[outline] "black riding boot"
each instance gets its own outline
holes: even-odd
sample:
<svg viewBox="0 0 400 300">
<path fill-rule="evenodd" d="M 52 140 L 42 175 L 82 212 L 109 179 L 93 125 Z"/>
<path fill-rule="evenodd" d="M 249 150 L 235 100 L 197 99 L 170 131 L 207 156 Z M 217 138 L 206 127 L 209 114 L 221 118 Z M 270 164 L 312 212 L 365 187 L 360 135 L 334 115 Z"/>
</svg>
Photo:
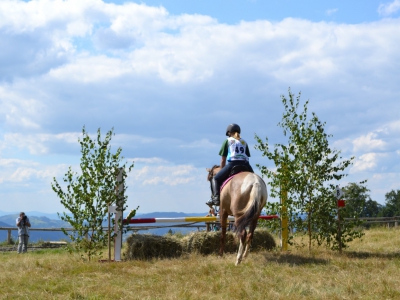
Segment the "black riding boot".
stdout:
<svg viewBox="0 0 400 300">
<path fill-rule="evenodd" d="M 211 187 L 212 195 L 211 199 L 206 202 L 207 205 L 211 207 L 214 205 L 219 206 L 220 204 L 220 185 L 217 180 L 214 179 L 216 178 L 212 178 L 211 181 Z"/>
</svg>

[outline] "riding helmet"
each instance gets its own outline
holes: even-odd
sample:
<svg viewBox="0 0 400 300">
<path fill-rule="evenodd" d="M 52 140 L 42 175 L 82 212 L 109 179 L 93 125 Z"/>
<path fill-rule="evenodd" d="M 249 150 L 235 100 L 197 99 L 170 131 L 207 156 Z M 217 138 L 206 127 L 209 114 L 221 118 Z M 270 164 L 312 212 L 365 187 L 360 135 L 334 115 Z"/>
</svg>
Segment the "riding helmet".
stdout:
<svg viewBox="0 0 400 300">
<path fill-rule="evenodd" d="M 234 133 L 232 132 L 238 132 L 240 135 L 241 131 L 240 126 L 234 123 L 233 123 L 229 125 L 226 130 L 226 136 L 230 136 L 228 134 L 228 132 Z"/>
</svg>

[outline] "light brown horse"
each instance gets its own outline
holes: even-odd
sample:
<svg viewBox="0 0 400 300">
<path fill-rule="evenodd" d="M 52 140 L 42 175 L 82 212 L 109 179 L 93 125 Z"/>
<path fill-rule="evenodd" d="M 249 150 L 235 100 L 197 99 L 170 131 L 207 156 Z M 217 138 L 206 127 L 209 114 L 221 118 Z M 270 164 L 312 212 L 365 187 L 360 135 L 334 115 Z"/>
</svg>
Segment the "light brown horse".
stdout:
<svg viewBox="0 0 400 300">
<path fill-rule="evenodd" d="M 221 233 L 219 254 L 222 256 L 224 252 L 227 223 L 227 219 L 229 215 L 234 216 L 235 220 L 234 226 L 236 234 L 240 242 L 236 263 L 237 266 L 248 254 L 253 236 L 262 208 L 266 205 L 267 197 L 267 190 L 265 182 L 256 174 L 249 172 L 241 172 L 234 176 L 223 188 L 220 195 L 220 215 Z M 212 169 L 206 169 L 209 173 L 207 179 L 211 180 L 221 168 L 218 166 L 213 166 Z M 245 231 L 247 226 L 249 226 L 249 232 Z"/>
</svg>

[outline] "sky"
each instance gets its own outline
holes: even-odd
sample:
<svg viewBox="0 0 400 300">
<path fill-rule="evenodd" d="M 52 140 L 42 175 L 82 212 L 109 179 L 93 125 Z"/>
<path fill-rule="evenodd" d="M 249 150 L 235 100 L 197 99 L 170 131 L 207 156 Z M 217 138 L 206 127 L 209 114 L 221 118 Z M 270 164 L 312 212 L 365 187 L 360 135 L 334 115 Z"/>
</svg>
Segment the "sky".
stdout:
<svg viewBox="0 0 400 300">
<path fill-rule="evenodd" d="M 173 211 L 190 213 L 208 211 L 205 203 L 211 195 L 205 169 L 221 162 L 218 153 L 225 136 L 225 129 L 232 122 L 242 127 L 242 136 L 250 146 L 252 167 L 259 173 L 256 163 L 274 169 L 274 165 L 255 148 L 255 134 L 273 144 L 287 141 L 278 125 L 283 113 L 281 95 L 287 95 L 289 87 L 294 94 L 301 92 L 302 103 L 309 99 L 309 111 L 314 112 L 325 125 L 331 147 L 341 152 L 344 158 L 355 157 L 354 164 L 345 171 L 349 175 L 338 183 L 342 188 L 351 182 L 366 180 L 372 199 L 384 205 L 386 192 L 400 188 L 400 37 L 400 0 L 308 1 L 286 0 L 277 1 L 245 0 L 176 0 L 120 1 L 98 0 L 41 0 L 29 1 L 1 0 L 0 9 L 0 211 L 39 211 L 48 213 L 61 212 L 65 210 L 51 187 L 53 177 L 61 182 L 69 167 L 79 172 L 80 148 L 78 141 L 83 127 L 94 137 L 98 128 L 104 134 L 113 127 L 112 149 L 121 148 L 126 161 L 134 161 L 135 166 L 127 178 L 128 210 L 139 206 L 139 213 Z"/>
</svg>

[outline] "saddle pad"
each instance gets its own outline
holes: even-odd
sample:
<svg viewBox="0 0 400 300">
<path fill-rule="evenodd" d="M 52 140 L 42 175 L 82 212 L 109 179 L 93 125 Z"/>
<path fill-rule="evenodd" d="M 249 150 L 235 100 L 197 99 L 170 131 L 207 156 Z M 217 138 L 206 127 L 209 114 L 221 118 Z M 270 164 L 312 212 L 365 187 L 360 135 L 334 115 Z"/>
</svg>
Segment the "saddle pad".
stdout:
<svg viewBox="0 0 400 300">
<path fill-rule="evenodd" d="M 222 190 L 227 183 L 235 176 L 238 174 L 242 173 L 240 172 L 237 173 L 231 176 L 223 182 L 222 186 L 221 184 L 220 192 L 222 192 Z"/>
</svg>

